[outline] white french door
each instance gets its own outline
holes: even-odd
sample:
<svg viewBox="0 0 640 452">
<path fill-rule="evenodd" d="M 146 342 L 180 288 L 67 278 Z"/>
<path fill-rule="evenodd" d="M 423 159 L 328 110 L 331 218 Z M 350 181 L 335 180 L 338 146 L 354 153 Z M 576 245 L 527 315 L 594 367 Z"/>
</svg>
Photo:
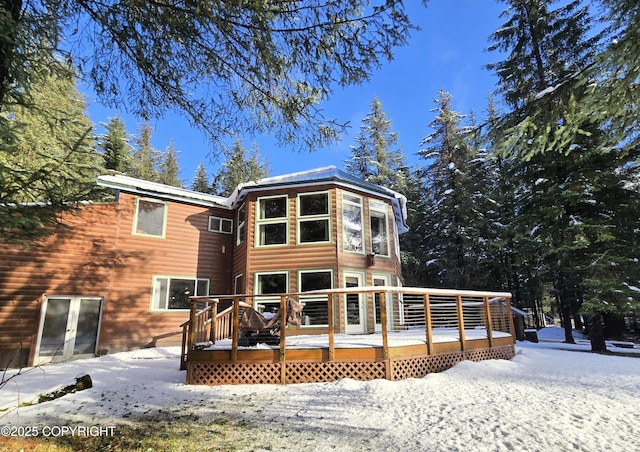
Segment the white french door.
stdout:
<svg viewBox="0 0 640 452">
<path fill-rule="evenodd" d="M 71 359 L 95 356 L 100 323 L 102 298 L 98 297 L 66 296 L 52 296 L 45 299 L 42 310 L 36 355 L 33 364 L 39 364 L 63 361 Z"/>
<path fill-rule="evenodd" d="M 380 295 L 376 292 L 374 295 L 374 312 L 375 332 L 381 332 L 382 330 L 380 304 Z M 379 274 L 373 274 L 373 286 L 391 286 L 391 275 Z M 393 294 L 385 294 L 385 300 L 387 319 L 387 326 L 388 330 L 391 329 L 392 323 L 392 301 Z"/>
<path fill-rule="evenodd" d="M 366 318 L 365 299 L 364 294 L 358 293 L 354 293 L 345 295 L 345 333 L 352 334 L 360 334 L 366 332 Z M 344 272 L 344 288 L 361 287 L 364 285 L 364 274 L 355 272 Z"/>
</svg>

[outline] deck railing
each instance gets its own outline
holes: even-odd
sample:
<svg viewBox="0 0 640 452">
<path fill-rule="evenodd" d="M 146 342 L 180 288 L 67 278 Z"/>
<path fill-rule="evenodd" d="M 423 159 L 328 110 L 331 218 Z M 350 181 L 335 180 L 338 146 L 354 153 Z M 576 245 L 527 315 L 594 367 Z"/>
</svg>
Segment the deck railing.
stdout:
<svg viewBox="0 0 640 452">
<path fill-rule="evenodd" d="M 189 321 L 183 324 L 183 348 L 181 368 L 186 368 L 187 352 L 210 346 L 223 339 L 231 339 L 231 356 L 234 361 L 237 357 L 238 343 L 238 324 L 242 311 L 249 305 L 260 311 L 280 311 L 282 325 L 286 324 L 286 298 L 293 297 L 304 305 L 302 325 L 294 330 L 283 327 L 280 331 L 280 357 L 284 360 L 288 335 L 325 334 L 329 351 L 329 360 L 334 356 L 336 328 L 343 333 L 355 323 L 369 325 L 361 334 L 379 332 L 384 356 L 388 356 L 388 333 L 411 330 L 422 330 L 429 355 L 433 353 L 434 345 L 446 337 L 453 337 L 459 344 L 459 350 L 465 351 L 472 340 L 485 339 L 491 348 L 494 339 L 504 333 L 514 336 L 515 332 L 512 319 L 509 293 L 434 289 L 383 286 L 376 287 L 342 288 L 320 291 L 263 296 L 247 294 L 239 295 L 218 295 L 207 297 L 193 297 Z M 218 306 L 224 303 L 229 306 L 218 313 Z"/>
</svg>

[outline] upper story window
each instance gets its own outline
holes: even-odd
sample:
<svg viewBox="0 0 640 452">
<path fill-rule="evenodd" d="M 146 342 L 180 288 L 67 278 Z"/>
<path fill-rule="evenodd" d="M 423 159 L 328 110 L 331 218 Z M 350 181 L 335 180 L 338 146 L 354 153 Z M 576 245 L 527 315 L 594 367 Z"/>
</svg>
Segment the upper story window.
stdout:
<svg viewBox="0 0 640 452">
<path fill-rule="evenodd" d="M 298 199 L 298 243 L 326 243 L 330 242 L 330 204 L 328 191 L 319 193 L 311 193 L 299 194 Z"/>
<path fill-rule="evenodd" d="M 258 198 L 257 202 L 256 223 L 256 246 L 286 245 L 288 233 L 288 197 L 285 195 L 270 197 Z"/>
<path fill-rule="evenodd" d="M 342 219 L 343 241 L 343 250 L 353 252 L 364 253 L 364 244 L 362 210 L 362 198 L 358 196 L 347 193 L 343 193 L 342 198 Z"/>
<path fill-rule="evenodd" d="M 165 237 L 166 214 L 167 206 L 165 202 L 149 199 L 137 198 L 133 232 L 135 235 L 139 235 L 157 237 Z"/>
<path fill-rule="evenodd" d="M 246 236 L 246 230 L 247 208 L 246 203 L 243 203 L 238 210 L 237 217 L 237 234 L 236 243 L 239 244 L 245 240 Z"/>
<path fill-rule="evenodd" d="M 388 222 L 387 205 L 383 202 L 371 199 L 369 202 L 370 217 L 371 239 L 371 249 L 373 254 L 385 256 L 389 256 L 389 243 Z"/>
<path fill-rule="evenodd" d="M 233 229 L 233 223 L 231 219 L 222 218 L 213 216 L 210 215 L 208 223 L 208 230 L 212 232 L 218 232 L 227 234 L 231 234 Z"/>
<path fill-rule="evenodd" d="M 160 310 L 189 309 L 190 305 L 189 296 L 204 296 L 209 295 L 209 279 L 160 276 L 156 276 L 153 281 L 152 310 Z"/>
</svg>

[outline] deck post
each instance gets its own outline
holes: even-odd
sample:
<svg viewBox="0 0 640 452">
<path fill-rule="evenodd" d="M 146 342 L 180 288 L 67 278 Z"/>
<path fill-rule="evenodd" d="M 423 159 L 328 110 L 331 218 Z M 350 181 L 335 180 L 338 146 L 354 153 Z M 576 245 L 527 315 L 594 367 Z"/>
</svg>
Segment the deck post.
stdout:
<svg viewBox="0 0 640 452">
<path fill-rule="evenodd" d="M 233 307 L 232 326 L 231 331 L 232 341 L 231 358 L 232 362 L 236 362 L 238 357 L 238 353 L 239 315 L 239 298 L 234 296 L 233 301 Z"/>
<path fill-rule="evenodd" d="M 388 341 L 388 329 L 387 322 L 386 305 L 385 292 L 380 292 L 379 294 L 381 323 L 383 352 L 383 357 L 385 360 L 389 358 Z"/>
<path fill-rule="evenodd" d="M 513 338 L 513 342 L 515 345 L 516 341 L 516 336 L 515 327 L 511 310 L 511 298 L 509 297 L 505 297 L 505 302 L 507 310 L 507 319 L 510 331 L 509 332 Z"/>
<path fill-rule="evenodd" d="M 386 311 L 386 305 L 385 292 L 379 292 L 380 311 L 381 323 L 382 335 L 383 357 L 385 364 L 385 378 L 388 380 L 393 380 L 392 369 L 391 363 L 389 357 L 388 332 L 387 318 Z"/>
<path fill-rule="evenodd" d="M 464 320 L 463 316 L 462 297 L 461 295 L 456 295 L 456 305 L 458 318 L 459 332 L 460 343 L 461 347 L 461 351 L 465 351 L 465 339 Z"/>
<path fill-rule="evenodd" d="M 191 351 L 195 342 L 195 331 L 196 327 L 195 323 L 196 319 L 196 308 L 197 310 L 196 300 L 191 299 L 190 308 L 190 318 L 188 328 L 188 335 L 187 352 Z"/>
<path fill-rule="evenodd" d="M 333 293 L 329 293 L 327 298 L 328 302 L 328 327 L 329 349 L 329 361 L 333 361 L 335 358 L 335 353 L 334 330 L 334 298 Z"/>
<path fill-rule="evenodd" d="M 425 324 L 427 347 L 427 352 L 430 356 L 433 352 L 433 338 L 432 323 L 430 305 L 430 297 L 428 293 L 423 296 L 424 306 L 425 320 Z"/>
<path fill-rule="evenodd" d="M 287 316 L 287 298 L 285 295 L 281 295 L 280 300 L 280 309 L 279 313 L 280 317 L 280 351 L 279 355 L 280 367 L 280 380 L 281 384 L 286 384 L 286 366 L 285 362 L 286 354 L 286 338 Z"/>
<path fill-rule="evenodd" d="M 485 309 L 485 314 L 487 319 L 486 326 L 487 332 L 487 336 L 490 348 L 493 347 L 493 337 L 492 333 L 493 329 L 492 325 L 490 304 L 488 295 L 483 297 Z"/>
<path fill-rule="evenodd" d="M 211 319 L 210 336 L 209 341 L 214 345 L 216 340 L 217 334 L 217 311 L 219 299 L 211 299 L 212 303 L 211 310 Z"/>
</svg>

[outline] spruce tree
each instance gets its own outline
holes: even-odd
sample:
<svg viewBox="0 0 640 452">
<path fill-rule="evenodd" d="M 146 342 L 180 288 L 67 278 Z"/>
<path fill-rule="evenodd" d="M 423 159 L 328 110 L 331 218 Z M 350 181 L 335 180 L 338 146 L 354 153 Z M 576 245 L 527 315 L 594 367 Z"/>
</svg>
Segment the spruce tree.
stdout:
<svg viewBox="0 0 640 452">
<path fill-rule="evenodd" d="M 355 139 L 357 144 L 351 147 L 351 157 L 344 165 L 346 171 L 366 181 L 390 188 L 401 193 L 405 192 L 407 188 L 407 170 L 406 163 L 401 146 L 397 148 L 398 134 L 392 131 L 391 122 L 382 108 L 382 104 L 378 98 L 374 97 L 370 107 L 370 113 L 364 118 L 360 127 L 360 132 Z"/>
<path fill-rule="evenodd" d="M 28 104 L 14 104 L 0 120 L 0 129 L 3 134 L 3 144 L 0 149 L 0 239 L 10 241 L 26 240 L 54 230 L 48 226 L 55 225 L 61 212 L 72 210 L 82 201 L 101 199 L 102 194 L 95 183 L 96 176 L 103 172 L 102 159 L 95 149 L 95 138 L 92 124 L 86 113 L 86 106 L 83 98 L 76 88 L 73 72 L 68 67 L 65 73 L 53 71 L 33 75 L 32 83 L 26 97 Z"/>
<path fill-rule="evenodd" d="M 485 288 L 484 272 L 482 259 L 483 251 L 478 245 L 482 243 L 481 233 L 483 218 L 483 210 L 479 205 L 479 199 L 484 195 L 480 193 L 482 182 L 476 178 L 481 172 L 476 168 L 483 160 L 478 154 L 478 150 L 474 148 L 466 127 L 462 124 L 463 116 L 452 109 L 450 94 L 441 90 L 436 101 L 437 106 L 435 118 L 429 125 L 434 131 L 421 141 L 423 148 L 418 153 L 428 164 L 420 170 L 423 185 L 422 192 L 425 208 L 419 230 L 423 236 L 423 243 L 420 252 L 426 271 L 426 281 L 430 286 L 467 289 L 474 288 Z"/>
<path fill-rule="evenodd" d="M 136 147 L 133 153 L 132 172 L 132 176 L 145 180 L 155 182 L 160 182 L 158 169 L 160 154 L 151 144 L 152 130 L 146 119 L 140 126 L 139 133 L 134 139 Z"/>
<path fill-rule="evenodd" d="M 106 131 L 99 141 L 99 149 L 101 149 L 105 163 L 105 168 L 124 174 L 129 174 L 131 171 L 131 162 L 133 150 L 128 140 L 128 134 L 124 123 L 119 114 L 114 117 L 108 119 L 110 120 L 105 124 Z"/>
<path fill-rule="evenodd" d="M 209 178 L 204 163 L 201 162 L 198 166 L 195 172 L 190 188 L 192 190 L 204 193 L 211 193 L 211 188 Z"/>
<path fill-rule="evenodd" d="M 629 163 L 620 147 L 604 146 L 610 136 L 609 123 L 598 122 L 598 115 L 584 116 L 578 106 L 586 99 L 588 91 L 583 84 L 571 83 L 590 66 L 594 58 L 594 38 L 587 38 L 589 19 L 586 8 L 573 1 L 552 11 L 552 2 L 539 0 L 531 2 L 508 1 L 511 16 L 503 27 L 493 35 L 497 50 L 509 51 L 505 61 L 492 65 L 496 70 L 507 105 L 513 109 L 499 125 L 496 148 L 502 150 L 502 155 L 513 158 L 513 172 L 519 182 L 516 188 L 515 242 L 531 268 L 537 268 L 552 287 L 552 294 L 558 301 L 565 329 L 565 341 L 572 342 L 572 317 L 577 320 L 580 307 L 594 319 L 591 332 L 598 332 L 602 312 L 620 309 L 622 305 L 613 301 L 612 293 L 624 293 L 633 305 L 637 296 L 629 287 L 636 287 L 630 271 L 613 278 L 599 278 L 602 260 L 611 266 L 622 268 L 620 261 L 630 268 L 639 264 L 628 256 L 638 251 L 628 239 L 637 229 L 634 211 L 636 193 L 625 189 L 624 169 Z M 593 350 L 604 350 L 604 337 L 594 333 L 591 337 Z M 628 221 L 619 223 L 624 211 Z M 602 300 L 603 294 L 609 294 L 609 300 Z"/>
<path fill-rule="evenodd" d="M 247 151 L 242 145 L 240 140 L 236 139 L 228 157 L 223 166 L 215 176 L 212 186 L 212 192 L 222 196 L 229 196 L 239 184 L 251 181 L 256 181 L 269 175 L 268 163 L 259 159 L 257 146 L 254 143 L 252 151 Z"/>
<path fill-rule="evenodd" d="M 159 166 L 158 177 L 158 182 L 168 185 L 178 187 L 182 187 L 183 185 L 179 177 L 180 170 L 179 163 L 178 153 L 175 149 L 175 142 L 172 140 L 161 157 L 161 162 Z"/>
</svg>

